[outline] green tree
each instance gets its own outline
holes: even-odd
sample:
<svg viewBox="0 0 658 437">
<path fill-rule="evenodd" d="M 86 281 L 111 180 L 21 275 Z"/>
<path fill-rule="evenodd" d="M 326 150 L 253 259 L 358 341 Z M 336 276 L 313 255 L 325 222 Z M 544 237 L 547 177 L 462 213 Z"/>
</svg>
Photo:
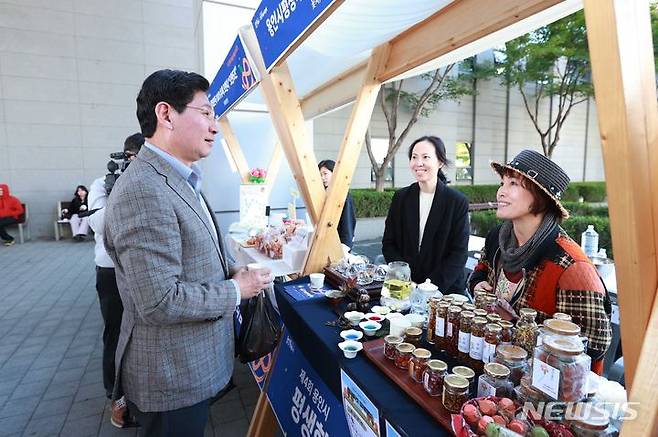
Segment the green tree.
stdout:
<svg viewBox="0 0 658 437">
<path fill-rule="evenodd" d="M 431 72 L 420 75 L 420 88 L 403 87 L 406 82 L 408 86 L 410 81 L 405 79 L 383 85 L 379 94 L 379 105 L 386 119 L 388 131 L 388 148 L 384 161 L 378 164 L 372 149 L 370 131 L 366 132 L 365 141 L 366 147 L 376 181 L 376 190 L 380 192 L 384 190 L 385 177 L 387 168 L 406 139 L 412 127 L 416 124 L 420 117 L 428 117 L 437 107 L 440 102 L 446 100 L 456 100 L 465 95 L 471 95 L 476 92 L 472 82 L 478 75 L 483 74 L 484 68 L 474 68 L 475 62 L 472 57 L 462 62 L 459 75 L 452 71 L 457 64 L 451 64 Z M 408 122 L 403 126 L 398 125 L 400 111 L 407 111 L 410 115 Z M 413 82 L 411 86 L 419 84 Z"/>
<path fill-rule="evenodd" d="M 586 29 L 583 10 L 506 43 L 505 48 L 496 52 L 497 72 L 505 85 L 517 88 L 522 96 L 525 108 L 534 126 L 540 137 L 543 153 L 550 158 L 560 139 L 560 133 L 573 107 L 587 100 L 593 93 Z M 540 113 L 540 108 L 545 103 L 546 99 L 550 99 L 550 110 L 546 117 Z"/>
</svg>

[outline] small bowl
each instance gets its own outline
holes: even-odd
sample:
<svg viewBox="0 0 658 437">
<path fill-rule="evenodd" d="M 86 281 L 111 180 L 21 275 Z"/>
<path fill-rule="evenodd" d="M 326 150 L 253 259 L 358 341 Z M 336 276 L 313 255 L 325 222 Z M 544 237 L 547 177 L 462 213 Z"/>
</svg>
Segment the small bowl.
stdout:
<svg viewBox="0 0 658 437">
<path fill-rule="evenodd" d="M 339 290 L 328 290 L 324 292 L 324 296 L 326 297 L 330 304 L 335 305 L 339 303 L 343 296 L 342 292 Z"/>
<path fill-rule="evenodd" d="M 372 312 L 375 313 L 385 316 L 391 312 L 390 308 L 389 308 L 386 306 L 381 306 L 377 305 L 372 307 Z"/>
<path fill-rule="evenodd" d="M 366 336 L 373 336 L 380 329 L 382 325 L 379 323 L 374 321 L 368 320 L 359 323 L 359 327 L 365 332 Z"/>
<path fill-rule="evenodd" d="M 363 346 L 361 342 L 351 340 L 347 340 L 338 344 L 339 348 L 343 351 L 345 358 L 351 359 L 355 357 L 360 350 L 362 350 Z"/>
<path fill-rule="evenodd" d="M 404 315 L 398 312 L 390 312 L 385 316 L 389 321 L 393 319 L 399 318 L 403 318 L 404 316 Z"/>
<path fill-rule="evenodd" d="M 340 335 L 344 340 L 349 341 L 356 341 L 360 340 L 363 336 L 363 332 L 357 330 L 351 329 L 347 330 L 340 331 Z"/>
<path fill-rule="evenodd" d="M 379 323 L 381 323 L 385 318 L 383 315 L 375 313 L 368 313 L 364 315 L 365 319 L 373 321 Z"/>
<path fill-rule="evenodd" d="M 422 315 L 414 313 L 411 313 L 404 316 L 411 324 L 411 326 L 422 328 L 423 325 L 426 318 Z"/>
<path fill-rule="evenodd" d="M 359 322 L 363 319 L 364 315 L 364 313 L 356 311 L 349 311 L 344 313 L 344 317 L 348 320 L 349 320 L 352 326 L 358 326 Z"/>
</svg>

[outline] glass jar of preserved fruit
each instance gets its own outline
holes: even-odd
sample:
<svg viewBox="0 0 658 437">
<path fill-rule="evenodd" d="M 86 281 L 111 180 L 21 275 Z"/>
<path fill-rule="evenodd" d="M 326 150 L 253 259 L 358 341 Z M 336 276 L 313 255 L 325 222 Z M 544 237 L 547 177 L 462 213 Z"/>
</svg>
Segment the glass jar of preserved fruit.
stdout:
<svg viewBox="0 0 658 437">
<path fill-rule="evenodd" d="M 409 343 L 401 343 L 396 346 L 395 364 L 397 368 L 404 369 L 408 369 L 412 354 L 415 349 L 415 346 Z"/>
<path fill-rule="evenodd" d="M 536 345 L 536 339 L 538 331 L 538 326 L 535 320 L 537 315 L 536 309 L 528 308 L 522 308 L 519 312 L 520 317 L 516 324 L 516 328 L 514 338 L 514 344 L 522 347 L 530 354 L 532 354 Z"/>
<path fill-rule="evenodd" d="M 501 320 L 495 323 L 500 325 L 502 329 L 501 334 L 501 343 L 499 344 L 504 344 L 509 345 L 513 344 L 514 330 L 514 325 L 510 322 L 505 320 Z"/>
<path fill-rule="evenodd" d="M 476 309 L 482 309 L 484 310 L 486 306 L 486 300 L 489 293 L 483 290 L 477 290 L 479 291 L 474 291 L 474 300 Z"/>
<path fill-rule="evenodd" d="M 538 407 L 540 402 L 544 402 L 548 400 L 547 396 L 539 390 L 533 387 L 531 383 L 531 375 L 527 375 L 522 377 L 519 385 L 515 388 L 515 392 L 517 400 L 523 407 L 526 402 L 530 402 L 533 406 Z"/>
<path fill-rule="evenodd" d="M 508 397 L 512 395 L 514 386 L 509 379 L 510 371 L 505 365 L 492 362 L 484 365 L 484 373 L 478 378 L 478 384 L 477 397 L 495 396 L 502 397 Z"/>
<path fill-rule="evenodd" d="M 426 339 L 429 344 L 434 344 L 434 339 L 436 327 L 436 321 L 439 302 L 442 300 L 438 297 L 432 297 L 429 301 L 429 306 L 428 321 Z"/>
<path fill-rule="evenodd" d="M 604 410 L 596 407 L 588 403 L 576 403 L 568 406 L 566 412 L 565 417 L 571 428 L 575 437 L 610 437 L 617 436 L 618 432 L 610 423 L 609 414 Z"/>
<path fill-rule="evenodd" d="M 446 410 L 452 413 L 459 413 L 464 403 L 468 400 L 469 395 L 469 384 L 466 379 L 458 375 L 447 375 L 444 379 L 442 394 L 442 402 Z"/>
<path fill-rule="evenodd" d="M 580 327 L 574 323 L 569 321 L 554 319 L 546 319 L 543 323 L 542 327 L 539 329 L 536 342 L 536 346 L 541 346 L 546 338 L 550 336 L 561 336 L 566 337 L 573 336 L 578 337 L 580 333 Z"/>
<path fill-rule="evenodd" d="M 482 367 L 482 357 L 484 342 L 486 319 L 482 317 L 474 317 L 472 322 L 470 342 L 469 352 L 469 356 L 471 360 L 471 365 L 476 369 L 481 371 Z"/>
<path fill-rule="evenodd" d="M 485 299 L 485 307 L 484 309 L 489 313 L 493 313 L 495 312 L 496 304 L 496 298 L 495 294 L 491 293 L 489 293 Z"/>
<path fill-rule="evenodd" d="M 435 349 L 438 351 L 442 351 L 446 350 L 446 326 L 448 315 L 448 310 L 450 306 L 450 302 L 444 300 L 438 304 L 434 335 Z"/>
<path fill-rule="evenodd" d="M 457 356 L 459 360 L 465 363 L 469 363 L 470 340 L 471 334 L 471 329 L 474 316 L 474 312 L 463 310 L 461 313 L 460 325 L 458 337 L 458 343 Z"/>
<path fill-rule="evenodd" d="M 489 323 L 497 323 L 502 320 L 501 319 L 500 315 L 499 315 L 496 313 L 489 313 L 486 318 Z"/>
<path fill-rule="evenodd" d="M 395 358 L 397 345 L 401 344 L 404 341 L 401 337 L 393 335 L 389 335 L 384 338 L 385 346 L 384 351 L 384 355 L 390 360 L 394 360 Z"/>
<path fill-rule="evenodd" d="M 464 378 L 468 381 L 469 385 L 469 398 L 475 396 L 477 390 L 475 374 L 474 370 L 469 367 L 465 366 L 453 366 L 452 374 L 458 375 Z"/>
<path fill-rule="evenodd" d="M 476 309 L 472 312 L 474 313 L 476 317 L 481 317 L 486 319 L 487 314 L 488 314 L 486 310 L 482 309 Z"/>
<path fill-rule="evenodd" d="M 446 326 L 445 345 L 445 349 L 448 354 L 453 357 L 456 357 L 457 353 L 458 337 L 460 325 L 461 307 L 455 306 L 453 305 L 448 308 L 448 314 Z"/>
<path fill-rule="evenodd" d="M 430 396 L 437 397 L 442 394 L 443 381 L 447 371 L 447 364 L 443 361 L 435 359 L 432 359 L 428 361 L 423 374 L 423 386 L 425 390 Z"/>
<path fill-rule="evenodd" d="M 528 373 L 528 364 L 527 359 L 528 355 L 524 348 L 513 345 L 505 345 L 501 344 L 497 346 L 495 356 L 493 362 L 505 365 L 510 371 L 510 380 L 515 386 L 520 384 L 521 378 Z"/>
<path fill-rule="evenodd" d="M 417 327 L 412 326 L 405 329 L 404 334 L 405 342 L 413 344 L 415 347 L 419 347 L 420 345 L 422 333 L 422 329 Z"/>
<path fill-rule="evenodd" d="M 431 352 L 429 350 L 422 348 L 417 348 L 412 352 L 412 357 L 409 364 L 409 374 L 414 381 L 418 383 L 423 383 L 423 373 L 428 362 L 431 356 Z"/>
<path fill-rule="evenodd" d="M 476 309 L 474 304 L 466 302 L 462 304 L 462 308 L 463 310 L 472 312 Z"/>
<path fill-rule="evenodd" d="M 562 402 L 579 402 L 587 398 L 587 380 L 590 372 L 591 358 L 584 351 L 583 343 L 576 337 L 566 337 L 550 336 L 545 338 L 543 344 L 535 349 L 532 364 L 532 385 L 553 399 Z"/>
<path fill-rule="evenodd" d="M 485 325 L 485 334 L 483 347 L 482 360 L 484 364 L 491 362 L 495 356 L 495 352 L 496 348 L 500 342 L 501 338 L 502 327 L 500 325 L 493 323 L 489 323 Z"/>
</svg>

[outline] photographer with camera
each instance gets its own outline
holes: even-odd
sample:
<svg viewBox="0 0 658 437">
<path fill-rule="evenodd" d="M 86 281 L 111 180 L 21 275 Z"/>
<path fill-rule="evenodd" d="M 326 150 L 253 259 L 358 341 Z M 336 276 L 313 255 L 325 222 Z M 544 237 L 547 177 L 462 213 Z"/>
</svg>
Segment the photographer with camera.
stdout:
<svg viewBox="0 0 658 437">
<path fill-rule="evenodd" d="M 108 174 L 95 180 L 90 187 L 89 200 L 89 211 L 88 222 L 95 234 L 96 285 L 102 316 L 104 321 L 103 344 L 103 382 L 107 397 L 111 398 L 115 381 L 115 354 L 120 332 L 123 308 L 116 282 L 114 263 L 105 250 L 103 239 L 105 220 L 105 206 L 109 195 L 117 179 L 135 157 L 144 143 L 144 136 L 140 133 L 136 133 L 126 138 L 123 152 L 113 153 L 109 156 L 113 159 L 108 164 Z M 112 401 L 112 412 L 111 421 L 114 426 L 122 428 L 128 424 L 129 420 L 125 400 L 122 396 L 118 401 Z"/>
</svg>

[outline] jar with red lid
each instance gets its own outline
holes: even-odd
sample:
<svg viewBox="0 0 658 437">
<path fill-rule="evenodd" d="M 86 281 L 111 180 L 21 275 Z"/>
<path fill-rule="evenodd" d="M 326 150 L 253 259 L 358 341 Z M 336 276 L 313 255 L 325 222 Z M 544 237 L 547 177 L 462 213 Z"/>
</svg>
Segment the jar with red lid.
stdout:
<svg viewBox="0 0 658 437">
<path fill-rule="evenodd" d="M 418 383 L 423 383 L 423 373 L 428 362 L 431 356 L 431 352 L 429 350 L 422 348 L 417 348 L 413 351 L 409 366 L 409 374 L 414 381 Z"/>
<path fill-rule="evenodd" d="M 426 392 L 431 396 L 436 397 L 441 396 L 442 393 L 443 381 L 447 373 L 447 364 L 443 361 L 435 359 L 432 359 L 428 361 L 423 374 L 423 386 Z"/>
</svg>

